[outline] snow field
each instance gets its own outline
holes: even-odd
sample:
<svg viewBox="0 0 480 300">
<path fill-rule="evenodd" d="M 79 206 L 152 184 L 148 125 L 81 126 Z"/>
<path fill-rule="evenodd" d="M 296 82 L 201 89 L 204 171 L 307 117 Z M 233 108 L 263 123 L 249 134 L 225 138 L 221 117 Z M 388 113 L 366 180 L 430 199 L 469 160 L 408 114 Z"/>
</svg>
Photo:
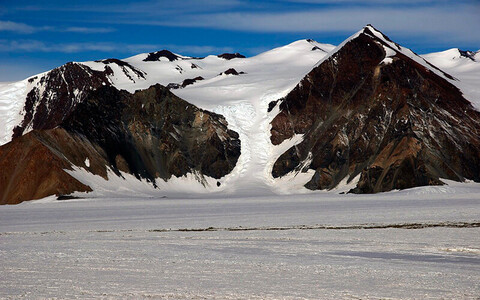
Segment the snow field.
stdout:
<svg viewBox="0 0 480 300">
<path fill-rule="evenodd" d="M 480 226 L 480 195 L 478 185 L 467 184 L 424 195 L 418 191 L 385 193 L 380 195 L 335 195 L 329 194 L 235 198 L 207 198 L 202 199 L 156 198 L 77 199 L 64 201 L 44 200 L 0 207 L 0 253 L 4 259 L 0 265 L 0 298 L 50 298 L 89 299 L 94 298 L 219 299 L 476 299 L 480 291 Z"/>
</svg>

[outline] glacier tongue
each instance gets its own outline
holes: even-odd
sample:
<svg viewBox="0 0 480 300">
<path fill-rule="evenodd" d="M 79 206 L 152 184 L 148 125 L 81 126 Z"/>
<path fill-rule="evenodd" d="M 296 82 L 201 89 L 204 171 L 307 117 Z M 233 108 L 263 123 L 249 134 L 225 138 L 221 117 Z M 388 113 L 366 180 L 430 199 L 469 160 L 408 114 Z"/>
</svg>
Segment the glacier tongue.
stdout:
<svg viewBox="0 0 480 300">
<path fill-rule="evenodd" d="M 231 60 L 220 68 L 231 67 L 246 73 L 238 76 L 222 76 L 209 79 L 204 76 L 206 80 L 188 87 L 174 91 L 177 95 L 186 100 L 201 107 L 224 115 L 232 129 L 239 133 L 242 144 L 242 153 L 236 168 L 225 180 L 225 184 L 230 185 L 231 191 L 239 194 L 280 192 L 278 188 L 281 183 L 272 179 L 271 172 L 273 154 L 275 150 L 269 139 L 270 131 L 270 122 L 275 116 L 275 111 L 267 113 L 269 103 L 283 97 L 291 91 L 305 74 L 309 72 L 316 62 L 324 57 L 334 46 L 319 44 L 313 41 L 301 40 L 286 46 L 274 49 L 251 58 Z M 199 61 L 195 63 L 205 69 L 211 68 Z M 316 46 L 324 50 L 311 50 Z M 296 192 L 293 190 L 284 190 L 285 193 Z M 234 187 L 230 184 L 235 182 Z"/>
</svg>

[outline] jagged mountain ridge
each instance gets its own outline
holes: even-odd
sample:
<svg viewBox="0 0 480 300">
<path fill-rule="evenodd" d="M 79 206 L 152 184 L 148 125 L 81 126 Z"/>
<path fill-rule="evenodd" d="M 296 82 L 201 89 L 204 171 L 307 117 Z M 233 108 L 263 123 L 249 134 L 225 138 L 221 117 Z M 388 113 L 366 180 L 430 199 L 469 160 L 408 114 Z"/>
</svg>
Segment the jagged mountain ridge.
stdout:
<svg viewBox="0 0 480 300">
<path fill-rule="evenodd" d="M 281 177 L 291 173 L 315 171 L 305 186 L 310 189 L 333 189 L 346 177 L 351 182 L 355 177 L 360 180 L 352 192 L 363 193 L 379 192 L 428 185 L 442 184 L 441 178 L 462 181 L 466 179 L 480 181 L 480 114 L 463 96 L 459 89 L 449 82 L 453 77 L 393 42 L 370 25 L 344 43 L 310 72 L 295 89 L 279 102 L 280 113 L 272 120 L 271 138 L 272 144 L 279 144 L 297 134 L 303 134 L 303 140 L 283 153 L 274 164 L 272 171 L 273 177 Z"/>
<path fill-rule="evenodd" d="M 295 84 L 309 68 L 329 51 L 320 48 L 330 49 L 334 46 L 319 44 L 313 41 L 302 40 L 251 58 L 243 58 L 236 54 L 228 58 L 213 56 L 202 58 L 193 58 L 185 57 L 172 61 L 162 58 L 158 61 L 142 61 L 150 54 L 141 54 L 125 60 L 108 59 L 81 63 L 70 63 L 57 69 L 68 72 L 69 68 L 79 68 L 86 71 L 79 75 L 86 74 L 89 80 L 99 80 L 101 87 L 112 86 L 133 92 L 147 88 L 152 84 L 173 82 L 180 78 L 184 81 L 199 74 L 205 76 L 205 82 L 209 85 L 240 80 L 242 85 L 247 84 L 235 93 L 222 94 L 222 101 L 217 100 L 221 88 L 214 88 L 212 93 L 205 92 L 197 93 L 194 89 L 203 87 L 196 83 L 188 85 L 181 91 L 184 95 L 193 92 L 194 97 L 189 97 L 192 102 L 222 114 L 228 117 L 229 128 L 233 128 L 240 133 L 242 141 L 248 142 L 246 130 L 260 130 L 250 122 L 256 118 L 244 118 L 245 113 L 254 113 L 253 107 L 248 103 L 265 106 L 268 100 L 258 101 L 263 93 L 272 91 L 277 94 L 280 88 Z M 242 144 L 242 151 L 234 170 L 219 180 L 204 174 L 205 170 L 190 172 L 184 176 L 170 178 L 165 185 L 162 180 L 156 182 L 160 188 L 155 194 L 175 193 L 183 191 L 232 191 L 232 187 L 236 187 L 239 179 L 262 180 L 260 176 L 252 176 L 245 171 L 245 167 L 256 166 L 261 173 L 259 166 L 266 165 L 250 163 L 250 159 L 266 159 L 253 154 L 250 149 Z M 87 85 L 84 90 L 73 82 L 63 81 L 64 76 L 51 76 L 51 73 L 58 73 L 58 70 L 53 70 L 12 85 L 16 92 L 11 94 L 14 99 L 11 103 L 22 102 L 22 98 L 32 90 L 38 90 L 40 96 L 52 94 L 44 86 L 48 80 L 41 78 L 61 78 L 62 80 L 52 82 L 51 86 L 66 86 L 67 91 L 74 90 L 70 94 L 72 106 L 57 105 L 53 106 L 46 105 L 48 113 L 53 117 L 56 111 L 67 111 L 59 118 L 45 126 L 26 126 L 22 133 L 28 135 L 28 131 L 36 131 L 63 125 L 65 120 L 75 112 L 95 90 Z M 80 181 L 88 184 L 93 190 L 92 196 L 103 195 L 109 191 L 129 190 L 133 194 L 142 193 L 146 186 L 134 184 L 135 179 L 127 176 L 124 181 L 115 179 L 115 172 L 108 173 L 108 180 L 93 177 L 90 171 L 83 162 L 75 162 L 67 173 Z M 13 110 L 7 115 L 2 140 L 9 140 L 14 124 L 22 124 L 25 113 L 24 108 L 16 103 L 20 118 L 14 118 Z M 257 137 L 268 147 L 267 130 L 261 130 L 262 136 Z M 275 76 L 280 66 L 290 71 L 283 77 Z M 154 171 L 147 176 L 139 178 L 149 178 L 159 176 Z M 4 97 L 5 93 L 10 90 L 0 88 L 0 97 Z M 105 166 L 116 167 L 108 160 L 103 160 Z M 300 55 L 303 57 L 294 64 L 289 63 Z M 257 116 L 259 122 L 263 124 L 264 114 Z M 241 122 L 247 122 L 247 126 L 239 126 Z M 265 84 L 270 85 L 270 89 L 265 90 Z M 65 101 L 56 101 L 61 104 L 71 102 Z M 34 117 L 36 112 L 35 108 L 31 113 Z M 38 131 L 32 135 L 38 137 Z M 194 160 L 203 160 L 197 156 Z M 3 112 L 0 103 L 0 114 Z M 254 109 L 260 111 L 264 109 Z"/>
<path fill-rule="evenodd" d="M 88 79 L 96 81 L 95 88 L 65 82 L 66 89 L 72 100 L 59 102 L 68 104 L 58 111 L 64 112 L 61 119 L 51 117 L 59 124 L 87 98 L 83 97 L 101 86 L 112 86 L 133 93 L 137 90 L 146 89 L 158 83 L 181 88 L 172 90 L 175 94 L 204 109 L 210 110 L 225 116 L 229 127 L 239 133 L 242 149 L 235 166 L 221 181 L 221 187 L 215 190 L 232 193 L 263 193 L 273 191 L 283 193 L 294 193 L 302 190 L 314 174 L 291 172 L 280 177 L 272 176 L 275 162 L 284 152 L 306 137 L 301 134 L 295 134 L 292 139 L 284 139 L 282 143 L 271 143 L 270 122 L 276 118 L 280 110 L 273 103 L 289 94 L 306 74 L 334 50 L 332 45 L 319 44 L 312 40 L 303 40 L 263 53 L 255 57 L 245 58 L 238 54 L 224 55 L 213 55 L 202 58 L 188 57 L 166 51 L 161 51 L 137 55 L 123 60 L 111 59 L 80 63 L 70 63 L 75 68 L 82 68 Z M 11 85 L 12 89 L 18 88 L 11 94 L 21 101 L 22 88 L 25 95 L 33 89 L 38 88 L 38 94 L 34 103 L 42 103 L 42 95 L 49 96 L 40 78 L 51 75 L 47 72 L 31 78 L 31 83 L 26 80 Z M 3 122 L 7 133 L 0 132 L 0 137 L 3 143 L 10 139 L 14 125 L 22 129 L 24 134 L 35 128 L 40 129 L 39 125 L 35 126 L 34 117 L 22 127 L 26 110 L 19 117 L 9 114 Z M 448 81 L 460 86 L 464 81 L 463 72 L 445 72 L 444 68 L 437 68 L 435 63 L 430 64 L 415 55 L 415 62 Z M 412 58 L 414 54 L 385 38 L 386 44 L 406 56 Z M 472 84 L 468 83 L 462 88 L 462 92 L 471 91 Z M 6 90 L 0 86 L 0 99 L 5 96 Z M 384 61 L 388 63 L 394 58 L 389 53 Z M 84 171 L 76 169 L 75 178 L 86 177 L 77 175 Z M 14 105 L 21 112 L 23 108 L 18 103 Z M 80 164 L 80 169 L 86 170 L 84 165 Z M 375 31 L 382 39 L 386 37 Z M 58 80 L 56 85 L 62 85 L 62 81 Z M 0 102 L 0 116 L 3 109 Z M 469 97 L 470 101 L 478 97 Z M 53 123 L 43 128 L 52 127 Z M 32 115 L 37 114 L 34 108 Z"/>
<path fill-rule="evenodd" d="M 231 54 L 212 55 L 203 58 L 189 57 L 173 53 L 167 50 L 141 54 L 122 60 L 112 58 L 87 62 L 71 62 L 47 72 L 33 76 L 16 84 L 15 98 L 10 100 L 10 89 L 0 90 L 0 97 L 15 103 L 16 109 L 0 110 L 0 119 L 4 119 L 0 133 L 0 145 L 11 140 L 12 136 L 18 136 L 33 129 L 37 129 L 44 123 L 51 123 L 53 119 L 57 119 L 61 116 L 47 116 L 51 113 L 47 107 L 61 107 L 62 115 L 66 116 L 84 97 L 88 91 L 93 90 L 103 85 L 111 85 L 120 89 L 124 89 L 132 93 L 139 89 L 145 89 L 157 83 L 164 85 L 179 83 L 186 85 L 198 78 L 204 78 L 207 82 L 223 80 L 229 75 L 228 70 L 235 69 L 241 74 L 244 70 L 237 65 L 244 65 L 240 61 L 244 56 L 237 53 Z M 301 41 L 308 45 L 304 48 L 310 48 L 314 45 L 322 45 L 312 41 Z M 328 52 L 332 45 L 325 45 L 327 50 L 312 51 L 312 53 Z M 148 60 L 153 55 L 156 59 Z M 196 103 L 204 107 L 203 103 Z"/>
</svg>

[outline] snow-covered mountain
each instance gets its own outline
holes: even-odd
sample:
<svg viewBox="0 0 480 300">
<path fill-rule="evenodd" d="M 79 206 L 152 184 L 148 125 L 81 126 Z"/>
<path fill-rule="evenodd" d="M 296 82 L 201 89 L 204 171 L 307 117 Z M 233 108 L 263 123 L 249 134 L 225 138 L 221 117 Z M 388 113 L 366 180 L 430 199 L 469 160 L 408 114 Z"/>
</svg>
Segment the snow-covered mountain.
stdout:
<svg viewBox="0 0 480 300">
<path fill-rule="evenodd" d="M 368 193 L 410 188 L 418 186 L 442 184 L 441 178 L 462 181 L 466 179 L 480 181 L 480 113 L 464 98 L 459 89 L 449 82 L 456 82 L 455 78 L 421 58 L 411 51 L 396 44 L 370 25 L 348 39 L 326 57 L 277 105 L 279 112 L 272 121 L 271 140 L 275 146 L 300 135 L 299 141 L 290 146 L 275 162 L 271 173 L 275 177 L 293 176 L 302 173 L 311 178 L 305 186 L 311 189 L 332 189 L 344 180 L 356 187 L 351 192 Z"/>
<path fill-rule="evenodd" d="M 361 97 L 361 89 L 372 90 L 372 82 L 365 82 L 366 78 L 384 79 L 383 72 L 405 62 L 409 71 L 397 73 L 402 81 L 421 80 L 396 91 L 409 94 L 426 88 L 424 81 L 434 86 L 441 85 L 442 92 L 425 96 L 429 102 L 445 90 L 451 91 L 446 101 L 454 99 L 457 112 L 432 104 L 421 109 L 434 109 L 434 118 L 441 114 L 440 122 L 448 122 L 448 127 L 440 126 L 429 132 L 463 136 L 465 131 L 472 133 L 479 129 L 478 114 L 462 96 L 456 87 L 479 109 L 480 105 L 479 74 L 477 53 L 459 52 L 459 57 L 454 63 L 450 54 L 432 54 L 421 57 L 409 50 L 396 44 L 371 26 L 367 26 L 337 47 L 308 40 L 301 40 L 249 58 L 237 53 L 206 56 L 202 58 L 188 57 L 165 50 L 141 54 L 121 60 L 111 59 L 78 63 L 74 62 L 18 82 L 0 84 L 0 144 L 21 153 L 22 146 L 12 146 L 16 140 L 26 142 L 24 137 L 30 134 L 36 142 L 51 150 L 47 159 L 61 158 L 62 163 L 57 166 L 85 188 L 72 190 L 93 190 L 89 195 L 98 196 L 115 193 L 124 195 L 135 192 L 144 194 L 165 195 L 174 192 L 220 192 L 230 194 L 255 195 L 270 193 L 294 193 L 309 192 L 307 188 L 326 188 L 338 192 L 346 192 L 356 187 L 362 168 L 348 171 L 351 166 L 336 175 L 330 185 L 307 184 L 321 168 L 312 168 L 312 161 L 322 153 L 336 154 L 331 147 L 316 149 L 317 153 L 306 151 L 291 166 L 295 156 L 288 154 L 299 145 L 325 139 L 317 134 L 308 133 L 310 127 L 321 118 L 326 119 L 333 110 L 322 105 L 295 111 L 295 116 L 285 106 L 292 102 L 304 107 L 310 94 L 299 94 L 298 90 L 313 92 L 328 86 L 331 92 L 346 98 L 358 97 L 355 101 L 370 99 L 372 95 Z M 185 148 L 189 141 L 180 139 L 201 110 L 219 124 L 212 127 L 220 141 L 206 143 L 216 149 L 228 149 L 238 133 L 240 148 L 239 156 L 228 150 L 217 161 L 229 161 L 221 173 L 208 173 L 196 162 L 191 162 L 179 172 L 152 169 L 150 160 L 165 141 L 166 136 L 151 134 L 156 130 L 170 128 L 168 132 L 182 153 L 199 153 L 203 146 L 191 152 Z M 136 103 L 144 103 L 150 92 L 139 92 L 158 84 L 166 86 L 177 96 L 196 106 L 191 113 L 182 115 L 187 120 L 184 129 L 178 130 L 175 123 L 164 124 L 142 123 L 142 130 L 132 130 L 144 107 L 134 109 Z M 102 105 L 109 100 L 108 93 L 121 94 L 118 101 L 128 109 L 119 112 L 121 121 L 112 128 L 121 130 L 124 143 L 136 145 L 121 156 L 127 161 L 116 161 L 111 142 L 106 143 L 107 131 L 99 135 L 91 134 L 101 120 L 101 115 L 89 115 L 88 105 L 94 102 L 97 113 L 107 113 Z M 64 155 L 65 143 L 51 138 L 56 134 L 77 141 L 87 142 L 101 154 L 96 158 L 88 156 L 93 152 Z M 451 118 L 462 119 L 461 109 L 468 110 L 469 125 L 455 131 L 449 131 Z M 390 102 L 386 86 L 384 94 L 376 94 L 378 108 Z M 285 129 L 291 117 L 299 119 L 301 129 Z M 12 174 L 4 172 L 0 185 L 12 187 Z M 371 143 L 382 144 L 376 131 L 371 131 Z M 369 192 L 404 187 L 386 184 L 387 188 L 356 191 Z M 89 167 L 92 161 L 99 163 L 103 169 L 95 172 Z M 324 79 L 335 74 L 334 84 L 318 80 L 318 75 Z M 478 172 L 473 176 L 460 175 L 452 179 L 478 179 Z M 416 182 L 412 185 L 439 184 L 440 180 Z M 348 115 L 349 110 L 359 108 L 343 104 L 345 111 L 336 111 Z M 338 85 L 335 78 L 344 76 L 345 85 Z M 287 167 L 278 172 L 279 157 Z M 149 137 L 134 140 L 135 134 L 142 133 Z M 351 46 L 361 39 L 365 39 L 361 47 Z M 196 133 L 201 141 L 206 134 L 200 130 Z M 362 103 L 363 109 L 372 110 L 369 103 Z M 151 136 L 159 138 L 160 144 L 151 142 Z M 20 159 L 20 155 L 10 154 L 9 159 Z M 29 179 L 17 177 L 16 184 Z M 367 61 L 369 69 L 359 68 Z M 453 147 L 450 156 L 461 149 Z M 88 127 L 90 119 L 98 123 Z M 376 147 L 376 158 L 382 149 Z M 62 194 L 71 192 L 50 192 L 50 194 Z M 372 158 L 358 154 L 370 162 Z M 134 152 L 136 157 L 124 158 Z M 123 147 L 116 141 L 114 148 Z M 155 111 L 148 118 L 155 119 Z M 164 122 L 173 122 L 167 116 Z M 154 98 L 161 103 L 163 97 Z"/>
</svg>

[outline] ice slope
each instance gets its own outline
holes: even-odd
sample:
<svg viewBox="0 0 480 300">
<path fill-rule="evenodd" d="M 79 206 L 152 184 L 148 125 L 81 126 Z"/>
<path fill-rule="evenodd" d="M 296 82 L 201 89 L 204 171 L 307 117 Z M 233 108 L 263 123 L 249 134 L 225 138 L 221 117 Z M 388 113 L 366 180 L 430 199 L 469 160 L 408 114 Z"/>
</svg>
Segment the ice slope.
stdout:
<svg viewBox="0 0 480 300">
<path fill-rule="evenodd" d="M 0 83 L 0 146 L 10 141 L 14 127 L 21 122 L 22 118 L 21 112 L 25 103 L 26 92 L 27 88 L 27 80 L 22 80 L 22 81 L 7 83 Z"/>
<path fill-rule="evenodd" d="M 463 92 L 465 98 L 472 102 L 474 106 L 477 110 L 480 110 L 480 50 L 474 53 L 470 52 L 470 57 L 463 55 L 458 48 L 454 48 L 444 51 L 422 55 L 422 57 L 434 65 L 455 77 L 458 81 L 453 83 Z"/>
</svg>

